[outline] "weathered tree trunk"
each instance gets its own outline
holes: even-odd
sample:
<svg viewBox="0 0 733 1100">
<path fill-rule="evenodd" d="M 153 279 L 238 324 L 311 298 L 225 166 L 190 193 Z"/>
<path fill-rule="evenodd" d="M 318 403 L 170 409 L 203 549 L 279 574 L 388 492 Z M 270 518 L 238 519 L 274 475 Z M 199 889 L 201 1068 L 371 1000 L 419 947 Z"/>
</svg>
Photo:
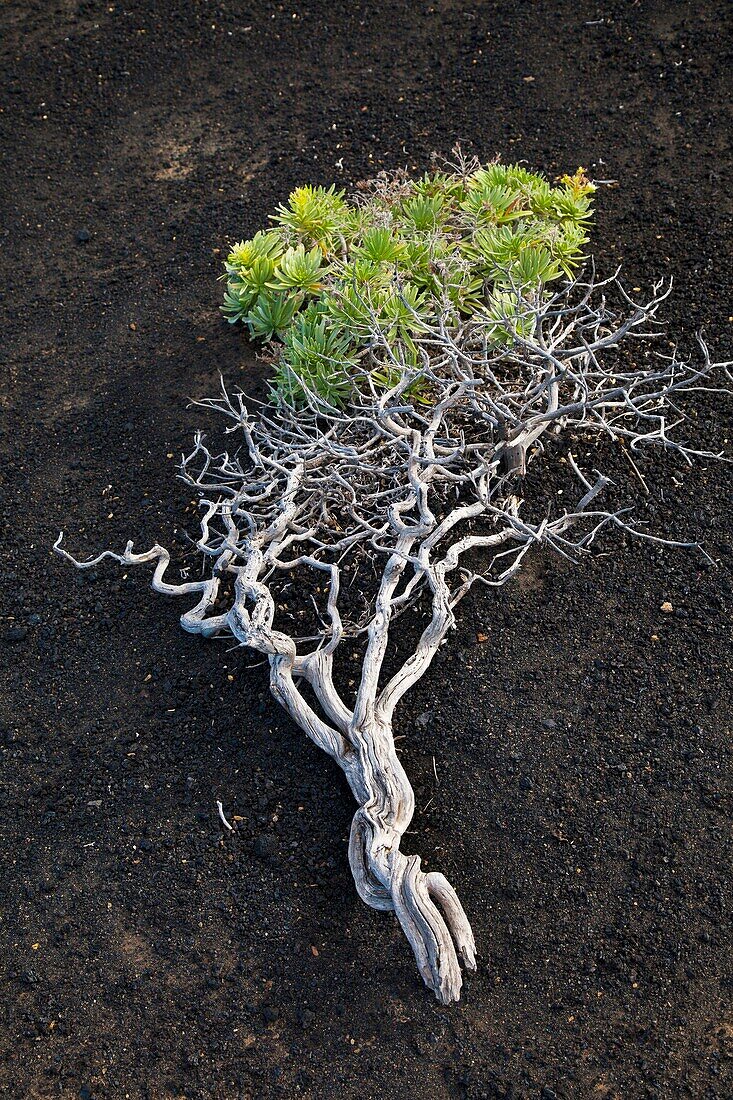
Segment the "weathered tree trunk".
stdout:
<svg viewBox="0 0 733 1100">
<path fill-rule="evenodd" d="M 420 856 L 405 856 L 400 849 L 402 837 L 411 822 L 414 811 L 414 795 L 405 771 L 396 754 L 391 725 L 373 718 L 359 728 L 350 729 L 350 737 L 358 755 L 359 765 L 351 785 L 360 804 L 352 823 L 349 848 L 349 858 L 358 893 L 367 904 L 381 910 L 394 910 L 413 951 L 423 980 L 444 1004 L 459 1000 L 462 983 L 459 956 L 469 970 L 475 970 L 475 944 L 470 924 L 454 889 L 441 873 L 420 871 Z"/>
<path fill-rule="evenodd" d="M 413 790 L 396 752 L 390 716 L 397 699 L 396 683 L 390 681 L 393 691 L 376 702 L 378 672 L 385 651 L 390 615 L 376 617 L 363 667 L 362 680 L 354 712 L 349 711 L 334 689 L 331 672 L 331 654 L 319 652 L 296 664 L 294 649 L 272 631 L 269 639 L 277 644 L 278 652 L 270 655 L 271 693 L 308 735 L 341 765 L 359 807 L 352 822 L 349 846 L 350 863 L 359 897 L 374 909 L 394 911 L 413 950 L 422 979 L 444 1004 L 459 1000 L 462 981 L 459 957 L 469 970 L 475 970 L 475 943 L 470 925 L 456 892 L 442 873 L 421 871 L 419 856 L 405 856 L 400 849 L 401 840 L 412 819 L 415 805 Z M 341 735 L 310 708 L 293 680 L 294 669 L 309 681 L 327 717 Z M 445 631 L 433 632 L 429 651 L 412 671 L 409 684 L 425 670 Z M 232 629 L 250 646 L 253 642 L 250 623 L 241 622 Z M 382 587 L 391 593 L 399 577 L 390 575 Z M 409 682 L 403 675 L 397 681 L 403 691 Z"/>
</svg>

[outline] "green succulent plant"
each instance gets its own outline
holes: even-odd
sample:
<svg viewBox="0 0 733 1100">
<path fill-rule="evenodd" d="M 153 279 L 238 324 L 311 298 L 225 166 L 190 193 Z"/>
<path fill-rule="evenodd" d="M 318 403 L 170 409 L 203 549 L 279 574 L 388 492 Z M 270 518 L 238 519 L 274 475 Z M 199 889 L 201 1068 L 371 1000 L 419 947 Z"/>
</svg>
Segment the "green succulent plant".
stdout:
<svg viewBox="0 0 733 1100">
<path fill-rule="evenodd" d="M 281 203 L 272 219 L 300 240 L 319 246 L 323 252 L 330 251 L 347 219 L 348 209 L 343 200 L 343 192 L 337 192 L 334 185 L 329 188 L 305 186 L 298 188 L 290 194 L 287 207 Z"/>
<path fill-rule="evenodd" d="M 516 290 L 495 290 L 492 294 L 488 305 L 483 312 L 483 319 L 487 322 L 486 333 L 490 340 L 501 345 L 512 344 L 518 337 L 525 340 L 531 339 L 535 327 L 536 315 L 528 301 Z"/>
<path fill-rule="evenodd" d="M 357 340 L 366 343 L 374 329 L 376 320 L 379 316 L 388 292 L 388 284 L 382 279 L 360 283 L 350 282 L 334 288 L 326 300 L 327 311 L 334 323 L 353 333 Z"/>
<path fill-rule="evenodd" d="M 321 280 L 323 276 L 322 266 L 323 254 L 316 245 L 310 251 L 306 251 L 303 243 L 297 246 L 289 248 L 281 258 L 267 285 L 272 289 L 287 291 L 305 291 L 313 294 L 321 289 Z"/>
<path fill-rule="evenodd" d="M 460 207 L 476 224 L 501 224 L 521 218 L 529 212 L 519 191 L 508 186 L 486 184 L 472 188 Z"/>
<path fill-rule="evenodd" d="M 380 305 L 379 318 L 383 335 L 391 344 L 402 344 L 406 346 L 413 361 L 417 358 L 417 351 L 413 337 L 427 328 L 426 293 L 410 282 L 393 288 L 390 292 L 386 293 Z"/>
<path fill-rule="evenodd" d="M 328 318 L 313 311 L 310 315 L 302 314 L 296 317 L 285 335 L 283 351 L 277 370 L 273 390 L 277 398 L 285 398 L 292 404 L 303 404 L 309 397 L 321 398 L 331 405 L 340 405 L 348 396 L 352 387 L 350 371 L 355 361 L 351 339 L 340 328 L 330 323 Z"/>
<path fill-rule="evenodd" d="M 446 204 L 444 195 L 439 192 L 433 195 L 422 195 L 418 194 L 404 201 L 400 211 L 402 222 L 419 232 L 427 232 L 434 231 L 445 220 L 446 212 L 445 208 Z"/>
<path fill-rule="evenodd" d="M 283 338 L 292 322 L 300 303 L 297 296 L 284 293 L 271 292 L 260 294 L 253 308 L 245 319 L 248 325 L 252 336 L 267 342 L 276 336 Z"/>
<path fill-rule="evenodd" d="M 496 163 L 430 172 L 412 181 L 402 172 L 377 178 L 349 203 L 336 187 L 299 186 L 271 217 L 274 226 L 232 246 L 224 264 L 225 292 L 222 310 L 229 322 L 246 324 L 253 338 L 276 342 L 277 354 L 271 399 L 297 405 L 318 401 L 339 406 L 365 385 L 365 363 L 374 387 L 391 388 L 404 370 L 412 373 L 404 397 L 417 401 L 425 400 L 425 382 L 420 376 L 421 342 L 432 325 L 475 325 L 478 332 L 501 348 L 533 337 L 536 310 L 554 280 L 571 278 L 583 259 L 595 188 L 582 169 L 553 183 L 521 165 Z"/>
<path fill-rule="evenodd" d="M 267 292 L 275 272 L 275 255 L 265 253 L 258 255 L 249 250 L 246 255 L 249 262 L 246 266 L 242 263 L 231 264 L 227 261 L 228 280 L 224 304 L 221 308 L 231 322 L 245 320 L 250 309 L 261 295 Z M 244 242 L 236 248 L 245 251 L 242 245 L 248 245 L 254 242 Z M 234 249 L 230 256 L 235 254 Z"/>
<path fill-rule="evenodd" d="M 353 251 L 356 256 L 376 264 L 385 263 L 397 263 L 404 250 L 404 242 L 386 227 L 371 227 L 364 232 L 360 241 L 354 245 Z"/>
<path fill-rule="evenodd" d="M 223 304 L 220 307 L 221 311 L 225 316 L 228 322 L 233 324 L 239 321 L 245 321 L 252 301 L 251 296 L 240 287 L 230 283 L 225 291 Z"/>
<path fill-rule="evenodd" d="M 584 257 L 583 246 L 590 240 L 582 224 L 571 223 L 563 226 L 561 230 L 550 244 L 551 251 L 561 270 L 568 277 L 572 277 L 573 272 Z"/>
<path fill-rule="evenodd" d="M 251 267 L 258 260 L 267 260 L 276 261 L 285 249 L 279 234 L 275 231 L 267 232 L 258 231 L 252 240 L 244 240 L 235 245 L 229 253 L 225 265 L 227 274 L 233 275 Z"/>
<path fill-rule="evenodd" d="M 419 180 L 413 182 L 412 188 L 416 195 L 432 197 L 441 196 L 448 200 L 461 201 L 465 196 L 466 185 L 464 180 L 460 175 L 439 171 L 427 173 Z"/>
<path fill-rule="evenodd" d="M 343 264 L 339 269 L 339 282 L 345 284 L 366 285 L 373 287 L 388 284 L 391 278 L 391 274 L 389 266 L 361 256 L 357 257 Z"/>
</svg>

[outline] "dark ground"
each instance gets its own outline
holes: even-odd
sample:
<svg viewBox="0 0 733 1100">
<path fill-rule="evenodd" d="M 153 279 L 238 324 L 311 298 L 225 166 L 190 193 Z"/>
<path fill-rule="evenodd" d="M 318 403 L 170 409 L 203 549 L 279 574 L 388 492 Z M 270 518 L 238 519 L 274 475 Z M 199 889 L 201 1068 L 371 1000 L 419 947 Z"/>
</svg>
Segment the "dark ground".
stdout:
<svg viewBox="0 0 733 1100">
<path fill-rule="evenodd" d="M 600 192 L 595 247 L 606 268 L 623 260 L 631 286 L 675 273 L 672 330 L 687 340 L 703 324 L 719 355 L 730 351 L 730 190 L 727 3 L 395 3 L 9 2 L 3 6 L 2 133 L 4 152 L 2 463 L 4 510 L 0 652 L 9 669 L 2 699 L 2 1008 L 0 1090 L 8 1098 L 375 1098 L 728 1098 L 733 1095 L 730 891 L 730 481 L 725 467 L 703 463 L 677 476 L 664 464 L 652 504 L 657 526 L 685 535 L 701 530 L 717 571 L 697 555 L 605 542 L 605 554 L 573 571 L 541 560 L 500 596 L 479 593 L 463 607 L 460 629 L 401 713 L 404 755 L 421 806 L 410 843 L 457 885 L 476 930 L 482 964 L 458 1008 L 439 1008 L 424 988 L 395 920 L 364 908 L 353 891 L 344 845 L 353 808 L 341 776 L 270 701 L 264 673 L 248 656 L 182 634 L 176 605 L 110 568 L 90 582 L 52 557 L 49 546 L 62 527 L 76 551 L 171 540 L 187 500 L 173 463 L 206 415 L 184 401 L 215 390 L 218 373 L 249 386 L 260 371 L 242 336 L 219 317 L 221 253 L 229 239 L 251 234 L 296 183 L 354 182 L 387 165 L 427 166 L 431 149 L 447 153 L 456 139 L 486 159 L 498 151 L 555 175 L 581 165 L 621 186 Z M 693 401 L 706 435 L 722 445 L 731 410 L 701 396 Z M 240 819 L 234 839 L 223 838 L 214 808 L 217 797 Z"/>
</svg>

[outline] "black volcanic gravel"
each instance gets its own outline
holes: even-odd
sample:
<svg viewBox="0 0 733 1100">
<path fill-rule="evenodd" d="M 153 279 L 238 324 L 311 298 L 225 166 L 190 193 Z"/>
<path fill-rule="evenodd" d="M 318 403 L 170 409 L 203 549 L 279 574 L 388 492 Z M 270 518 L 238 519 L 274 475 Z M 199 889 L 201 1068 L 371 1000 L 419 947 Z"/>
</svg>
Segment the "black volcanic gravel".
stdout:
<svg viewBox="0 0 733 1100">
<path fill-rule="evenodd" d="M 79 576 L 50 554 L 59 529 L 78 553 L 160 540 L 181 549 L 194 515 L 173 467 L 205 413 L 186 404 L 227 382 L 257 389 L 266 369 L 219 312 L 221 259 L 230 239 L 252 234 L 293 186 L 303 182 L 353 184 L 386 166 L 423 170 L 457 141 L 486 160 L 497 152 L 556 176 L 579 165 L 619 186 L 600 190 L 594 245 L 606 271 L 622 261 L 631 287 L 675 274 L 670 330 L 688 347 L 702 325 L 720 357 L 731 348 L 730 5 L 716 2 L 357 3 L 225 4 L 200 0 L 9 0 L 3 5 L 0 90 L 3 198 L 0 490 L 2 497 L 0 660 L 6 670 L 1 697 L 0 1094 L 15 1098 L 254 1100 L 277 1098 L 529 1100 L 725 1100 L 733 1095 L 731 994 L 730 477 L 724 465 L 660 463 L 641 513 L 659 530 L 701 536 L 718 569 L 699 556 L 608 537 L 593 559 L 574 569 L 540 557 L 504 592 L 476 592 L 461 609 L 459 628 L 399 715 L 402 755 L 416 788 L 418 811 L 407 843 L 455 882 L 476 930 L 481 962 L 459 1008 L 440 1008 L 424 988 L 395 919 L 366 909 L 353 890 L 345 849 L 353 805 L 341 776 L 276 707 L 253 656 L 183 634 L 176 622 L 182 607 L 150 593 L 143 575 L 107 567 Z M 691 432 L 722 445 L 731 425 L 731 401 L 698 395 Z M 597 453 L 627 495 L 637 491 L 620 454 Z M 225 836 L 215 808 L 219 798 L 236 829 Z"/>
</svg>

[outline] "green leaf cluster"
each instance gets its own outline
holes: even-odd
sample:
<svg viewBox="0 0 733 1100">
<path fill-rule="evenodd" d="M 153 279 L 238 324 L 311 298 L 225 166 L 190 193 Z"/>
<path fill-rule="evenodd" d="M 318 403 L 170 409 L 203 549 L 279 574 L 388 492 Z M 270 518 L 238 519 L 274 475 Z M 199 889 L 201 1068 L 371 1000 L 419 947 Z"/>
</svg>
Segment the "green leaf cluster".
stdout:
<svg viewBox="0 0 733 1100">
<path fill-rule="evenodd" d="M 345 403 L 364 382 L 365 363 L 369 365 L 371 386 L 393 387 L 401 370 L 413 370 L 420 363 L 419 340 L 439 318 L 444 326 L 477 326 L 498 347 L 533 338 L 534 317 L 554 280 L 571 277 L 584 257 L 595 189 L 582 169 L 553 183 L 520 165 L 495 162 L 468 172 L 435 171 L 413 181 L 399 173 L 373 181 L 349 203 L 335 187 L 298 187 L 270 218 L 273 227 L 233 246 L 225 262 L 226 287 L 222 311 L 230 322 L 246 324 L 253 338 L 278 342 L 272 397 L 296 405 L 321 401 L 332 406 Z"/>
</svg>

